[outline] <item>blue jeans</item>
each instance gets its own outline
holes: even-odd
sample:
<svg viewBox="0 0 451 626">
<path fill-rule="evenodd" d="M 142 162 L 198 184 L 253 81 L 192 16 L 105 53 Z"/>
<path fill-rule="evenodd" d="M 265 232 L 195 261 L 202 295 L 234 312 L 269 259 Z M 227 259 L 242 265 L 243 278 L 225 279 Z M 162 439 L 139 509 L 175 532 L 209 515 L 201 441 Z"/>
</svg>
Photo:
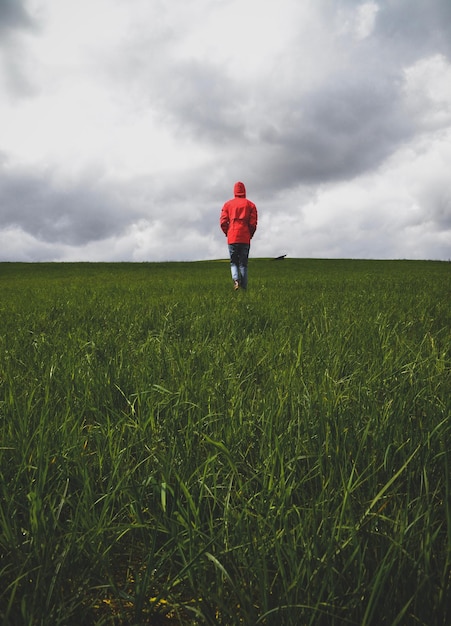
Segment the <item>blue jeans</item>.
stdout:
<svg viewBox="0 0 451 626">
<path fill-rule="evenodd" d="M 231 264 L 231 273 L 233 281 L 238 281 L 243 289 L 247 289 L 248 273 L 247 269 L 250 246 L 249 244 L 235 243 L 237 244 L 229 244 L 228 246 Z"/>
</svg>

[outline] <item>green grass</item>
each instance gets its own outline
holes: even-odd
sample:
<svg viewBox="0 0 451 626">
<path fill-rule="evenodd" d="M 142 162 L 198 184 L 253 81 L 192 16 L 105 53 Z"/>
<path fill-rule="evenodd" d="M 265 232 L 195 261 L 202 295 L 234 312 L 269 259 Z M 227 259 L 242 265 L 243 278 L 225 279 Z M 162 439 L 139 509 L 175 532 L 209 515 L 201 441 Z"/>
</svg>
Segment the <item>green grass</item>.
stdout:
<svg viewBox="0 0 451 626">
<path fill-rule="evenodd" d="M 0 622 L 5 625 L 236 625 L 447 625 L 451 619 L 451 420 L 451 267 L 450 263 L 401 261 L 250 260 L 248 293 L 233 293 L 227 262 L 136 264 L 0 264 Z"/>
</svg>

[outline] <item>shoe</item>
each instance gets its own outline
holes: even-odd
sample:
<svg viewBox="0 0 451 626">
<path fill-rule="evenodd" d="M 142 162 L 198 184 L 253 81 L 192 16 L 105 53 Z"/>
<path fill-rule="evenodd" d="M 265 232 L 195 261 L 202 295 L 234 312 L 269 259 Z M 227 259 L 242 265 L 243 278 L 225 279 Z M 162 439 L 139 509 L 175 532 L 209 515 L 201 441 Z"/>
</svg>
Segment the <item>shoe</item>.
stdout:
<svg viewBox="0 0 451 626">
<path fill-rule="evenodd" d="M 240 286 L 238 281 L 236 279 L 234 282 L 234 290 L 238 290 Z"/>
</svg>

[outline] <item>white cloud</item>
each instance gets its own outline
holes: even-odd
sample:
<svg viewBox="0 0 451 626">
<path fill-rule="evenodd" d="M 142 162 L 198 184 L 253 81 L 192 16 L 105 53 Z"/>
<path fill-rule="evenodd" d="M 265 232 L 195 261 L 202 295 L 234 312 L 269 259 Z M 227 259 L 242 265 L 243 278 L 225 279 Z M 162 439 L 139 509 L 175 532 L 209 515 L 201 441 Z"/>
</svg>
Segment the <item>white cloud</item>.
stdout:
<svg viewBox="0 0 451 626">
<path fill-rule="evenodd" d="M 404 73 L 405 79 L 405 95 L 409 112 L 413 116 L 415 116 L 420 126 L 419 130 L 432 131 L 442 128 L 447 129 L 451 126 L 451 64 L 441 53 L 430 57 L 423 58 L 405 69 Z"/>
<path fill-rule="evenodd" d="M 376 18 L 379 8 L 376 2 L 366 2 L 357 8 L 356 34 L 358 39 L 364 39 L 372 34 L 375 24 Z"/>
<path fill-rule="evenodd" d="M 379 5 L 373 1 L 356 4 L 344 4 L 337 14 L 337 30 L 339 34 L 345 37 L 353 37 L 357 40 L 363 40 L 372 34 L 375 26 L 377 15 L 379 11 Z"/>
</svg>

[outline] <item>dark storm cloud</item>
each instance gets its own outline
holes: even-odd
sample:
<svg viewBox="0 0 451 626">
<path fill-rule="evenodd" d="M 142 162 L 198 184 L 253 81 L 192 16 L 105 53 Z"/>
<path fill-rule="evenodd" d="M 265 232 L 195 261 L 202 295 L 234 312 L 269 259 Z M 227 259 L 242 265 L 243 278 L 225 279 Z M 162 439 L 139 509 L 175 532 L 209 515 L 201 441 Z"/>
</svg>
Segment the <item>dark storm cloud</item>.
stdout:
<svg viewBox="0 0 451 626">
<path fill-rule="evenodd" d="M 285 104 L 286 112 L 278 118 L 274 117 L 271 125 L 262 129 L 260 138 L 266 147 L 268 163 L 264 164 L 266 181 L 272 167 L 281 185 L 285 186 L 300 183 L 314 183 L 350 178 L 378 165 L 404 140 L 409 137 L 413 130 L 398 101 L 399 97 L 395 86 L 388 84 L 386 91 L 368 81 L 354 83 L 344 76 L 333 84 L 304 98 L 301 102 Z"/>
<path fill-rule="evenodd" d="M 230 154 L 230 166 L 238 159 L 242 162 L 260 188 L 266 192 L 302 185 L 311 185 L 351 179 L 378 166 L 404 143 L 414 136 L 416 131 L 414 123 L 406 113 L 400 69 L 386 72 L 385 65 L 371 62 L 367 64 L 357 62 L 351 69 L 345 68 L 332 72 L 318 87 L 306 93 L 281 93 L 275 97 L 271 94 L 265 101 L 262 112 L 256 107 L 257 124 L 249 115 L 245 131 L 235 139 L 236 154 Z"/>
<path fill-rule="evenodd" d="M 445 188 L 438 187 L 431 192 L 429 192 L 428 203 L 428 211 L 424 213 L 423 217 L 424 221 L 430 223 L 435 231 L 446 231 L 451 232 L 451 193 L 449 186 Z"/>
<path fill-rule="evenodd" d="M 379 11 L 377 15 L 375 35 L 383 46 L 388 46 L 392 52 L 407 62 L 438 51 L 451 58 L 451 2 L 447 0 L 385 0 L 378 3 Z"/>
<path fill-rule="evenodd" d="M 19 0 L 0 0 L 0 34 L 4 36 L 7 31 L 25 28 L 29 28 L 33 25 L 33 21 L 26 9 L 25 4 Z"/>
<path fill-rule="evenodd" d="M 66 186 L 56 185 L 45 178 L 26 173 L 4 176 L 0 164 L 0 228 L 17 227 L 39 240 L 49 243 L 61 243 L 71 245 L 80 245 L 90 241 L 100 240 L 116 234 L 126 227 L 136 216 L 136 212 L 129 209 L 124 199 L 115 197 L 106 190 L 88 180 L 81 180 L 75 185 Z"/>
</svg>

